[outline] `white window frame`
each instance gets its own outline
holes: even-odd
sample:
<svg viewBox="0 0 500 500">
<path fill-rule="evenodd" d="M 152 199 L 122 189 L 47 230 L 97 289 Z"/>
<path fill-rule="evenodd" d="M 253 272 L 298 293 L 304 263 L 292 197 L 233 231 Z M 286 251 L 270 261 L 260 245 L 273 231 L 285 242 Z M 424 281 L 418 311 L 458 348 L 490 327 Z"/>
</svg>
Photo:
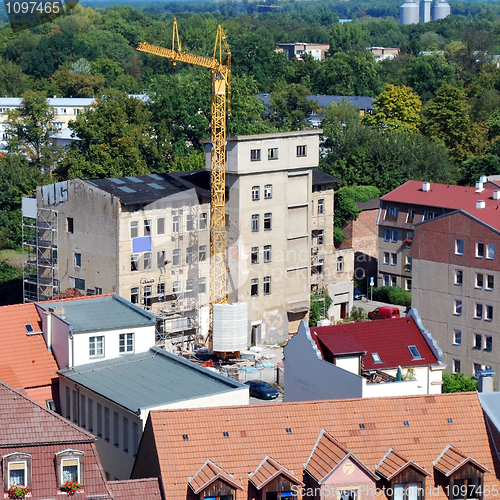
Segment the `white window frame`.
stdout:
<svg viewBox="0 0 500 500">
<path fill-rule="evenodd" d="M 455 239 L 455 254 L 458 255 L 463 255 L 464 247 L 464 241 L 460 239 Z"/>
<path fill-rule="evenodd" d="M 152 235 L 152 220 L 150 219 L 145 219 L 144 222 L 144 229 L 143 227 L 144 236 L 147 237 Z"/>
<path fill-rule="evenodd" d="M 179 233 L 180 231 L 180 217 L 178 216 L 174 216 L 172 220 L 172 232 L 175 233 Z"/>
<path fill-rule="evenodd" d="M 207 227 L 207 213 L 200 213 L 199 218 L 199 228 L 200 230 L 208 228 Z"/>
<path fill-rule="evenodd" d="M 253 186 L 252 189 L 252 201 L 256 201 L 260 200 L 260 186 Z"/>
<path fill-rule="evenodd" d="M 278 148 L 268 148 L 268 160 L 274 160 L 278 159 L 279 155 L 277 154 L 279 153 Z"/>
<path fill-rule="evenodd" d="M 388 229 L 384 230 L 384 241 L 385 241 L 389 242 L 391 239 L 391 230 L 386 230 Z"/>
<path fill-rule="evenodd" d="M 495 249 L 495 245 L 491 243 L 487 243 L 489 244 L 486 244 L 486 259 L 492 260 L 494 259 Z"/>
<path fill-rule="evenodd" d="M 89 336 L 89 357 L 94 358 L 100 357 L 104 357 L 105 353 L 105 336 Z M 93 349 L 94 354 L 91 353 Z M 100 349 L 98 348 L 100 343 Z"/>
<path fill-rule="evenodd" d="M 263 278 L 263 294 L 266 295 L 270 295 L 271 293 L 271 277 L 269 276 L 267 276 Z"/>
<path fill-rule="evenodd" d="M 202 262 L 206 260 L 206 253 L 207 247 L 206 245 L 203 245 L 199 246 L 199 256 L 198 258 L 199 262 Z"/>
<path fill-rule="evenodd" d="M 462 300 L 454 299 L 454 315 L 461 316 L 462 314 L 462 310 L 463 304 Z"/>
<path fill-rule="evenodd" d="M 264 186 L 264 199 L 271 199 L 272 197 L 272 184 L 269 184 Z"/>
<path fill-rule="evenodd" d="M 194 229 L 194 215 L 190 214 L 189 213 L 186 217 L 186 231 L 193 231 Z"/>
<path fill-rule="evenodd" d="M 251 225 L 252 232 L 258 232 L 259 230 L 259 215 L 257 214 L 253 214 L 252 217 L 252 227 Z"/>
<path fill-rule="evenodd" d="M 323 199 L 318 199 L 317 210 L 317 215 L 324 215 L 325 213 L 324 207 L 325 208 L 324 204 L 325 200 Z"/>
<path fill-rule="evenodd" d="M 122 354 L 130 354 L 134 352 L 134 343 L 135 345 L 134 333 L 121 333 L 123 334 L 119 334 L 119 353 Z"/>
<path fill-rule="evenodd" d="M 84 485 L 84 479 L 83 475 L 84 467 L 84 451 L 69 449 L 64 450 L 64 451 L 56 453 L 56 461 L 58 464 L 58 485 L 60 486 L 67 481 L 64 477 L 64 467 L 70 466 L 74 466 L 76 461 L 77 471 L 77 482 Z"/>
<path fill-rule="evenodd" d="M 250 157 L 251 161 L 261 161 L 261 149 L 252 149 L 250 152 Z"/>
<path fill-rule="evenodd" d="M 394 230 L 392 232 L 392 237 L 391 241 L 397 243 L 398 241 L 398 231 Z"/>
<path fill-rule="evenodd" d="M 462 331 L 460 330 L 454 329 L 453 332 L 453 345 L 459 346 L 461 345 L 462 337 Z"/>
<path fill-rule="evenodd" d="M 482 242 L 476 242 L 475 249 L 475 254 L 476 258 L 484 258 L 485 252 L 485 244 Z M 480 252 L 480 249 L 479 245 L 482 245 L 482 252 Z"/>
<path fill-rule="evenodd" d="M 133 238 L 139 237 L 138 236 L 138 221 L 131 221 L 130 224 L 130 237 Z"/>
<path fill-rule="evenodd" d="M 306 157 L 307 155 L 307 146 L 305 145 L 299 145 L 297 146 L 296 155 L 298 157 Z"/>
<path fill-rule="evenodd" d="M 270 245 L 265 245 L 263 248 L 263 261 L 264 263 L 268 263 L 272 261 L 272 246 Z"/>
</svg>

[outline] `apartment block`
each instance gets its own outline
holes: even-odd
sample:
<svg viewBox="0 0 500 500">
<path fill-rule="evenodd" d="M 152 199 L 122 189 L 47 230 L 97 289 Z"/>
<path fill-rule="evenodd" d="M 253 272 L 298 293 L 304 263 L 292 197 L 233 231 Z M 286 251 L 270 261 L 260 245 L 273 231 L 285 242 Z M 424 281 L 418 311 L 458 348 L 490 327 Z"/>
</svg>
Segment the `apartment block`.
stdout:
<svg viewBox="0 0 500 500">
<path fill-rule="evenodd" d="M 477 375 L 481 370 L 490 369 L 495 370 L 494 385 L 499 388 L 500 378 L 500 360 L 498 354 L 500 339 L 497 323 L 500 312 L 500 265 L 497 251 L 500 247 L 500 226 L 497 209 L 500 204 L 500 191 L 484 190 L 480 195 L 482 199 L 477 201 L 477 207 L 458 210 L 419 224 L 415 227 L 415 238 L 411 251 L 413 266 L 412 306 L 418 308 L 425 326 L 431 330 L 444 352 L 444 360 L 451 371 Z"/>
</svg>

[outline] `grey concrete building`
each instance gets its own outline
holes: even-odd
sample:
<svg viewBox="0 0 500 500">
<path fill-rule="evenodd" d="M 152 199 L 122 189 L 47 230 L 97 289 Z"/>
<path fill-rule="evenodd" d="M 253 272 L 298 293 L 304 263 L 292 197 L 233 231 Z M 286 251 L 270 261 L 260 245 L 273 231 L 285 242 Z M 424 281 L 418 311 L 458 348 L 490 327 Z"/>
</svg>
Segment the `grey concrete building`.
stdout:
<svg viewBox="0 0 500 500">
<path fill-rule="evenodd" d="M 87 295 L 113 292 L 152 311 L 161 318 L 161 333 L 165 341 L 174 332 L 176 341 L 195 342 L 197 332 L 203 338 L 208 331 L 209 309 L 210 145 L 207 145 L 207 170 L 199 171 L 84 181 L 76 179 L 38 188 L 35 210 L 26 210 L 25 217 L 27 260 L 32 266 L 25 277 L 25 299 L 30 300 L 50 299 L 71 287 Z M 247 302 L 249 311 L 248 344 L 280 342 L 297 331 L 299 322 L 308 316 L 311 290 L 327 288 L 334 302 L 327 316 L 336 320 L 348 314 L 352 305 L 353 249 L 335 250 L 333 243 L 333 188 L 338 179 L 318 171 L 320 129 L 304 131 L 227 138 L 226 201 L 228 248 L 227 260 L 229 302 Z"/>
<path fill-rule="evenodd" d="M 500 191 L 485 190 L 481 194 L 472 190 L 472 196 L 477 197 L 477 206 L 464 208 L 418 224 L 415 229 L 415 239 L 412 246 L 413 272 L 412 306 L 418 308 L 425 326 L 431 330 L 444 352 L 444 360 L 451 371 L 473 374 L 486 369 L 494 369 L 494 386 L 499 388 L 500 374 L 498 316 L 500 309 L 500 295 L 497 287 L 500 282 L 500 264 L 494 248 L 500 248 L 500 226 L 497 208 L 500 202 Z M 464 195 L 464 205 L 468 204 Z"/>
</svg>

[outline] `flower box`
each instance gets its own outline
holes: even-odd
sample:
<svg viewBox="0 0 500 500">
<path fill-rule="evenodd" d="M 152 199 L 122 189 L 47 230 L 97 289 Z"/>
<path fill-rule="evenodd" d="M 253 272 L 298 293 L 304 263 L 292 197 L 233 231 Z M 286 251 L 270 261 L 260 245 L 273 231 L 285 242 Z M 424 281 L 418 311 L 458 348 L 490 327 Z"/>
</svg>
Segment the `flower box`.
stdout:
<svg viewBox="0 0 500 500">
<path fill-rule="evenodd" d="M 81 489 L 83 488 L 83 485 L 77 481 L 67 481 L 60 486 L 60 490 L 67 493 L 68 495 L 72 495 L 76 493 Z"/>
<path fill-rule="evenodd" d="M 29 488 L 24 486 L 25 485 L 13 485 L 7 490 L 8 498 L 13 499 L 23 499 L 30 493 L 30 489 Z"/>
</svg>

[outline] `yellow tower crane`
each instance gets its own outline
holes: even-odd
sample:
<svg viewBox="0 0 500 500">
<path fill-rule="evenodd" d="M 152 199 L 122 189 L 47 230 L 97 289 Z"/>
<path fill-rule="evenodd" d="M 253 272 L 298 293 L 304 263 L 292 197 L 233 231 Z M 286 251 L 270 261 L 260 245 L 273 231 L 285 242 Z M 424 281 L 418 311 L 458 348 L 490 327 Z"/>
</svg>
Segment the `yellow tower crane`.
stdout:
<svg viewBox="0 0 500 500">
<path fill-rule="evenodd" d="M 220 25 L 218 26 L 214 48 L 213 57 L 205 57 L 187 53 L 182 51 L 178 33 L 177 20 L 173 20 L 172 49 L 169 49 L 151 45 L 145 42 L 139 44 L 137 50 L 163 57 L 171 60 L 175 66 L 176 62 L 183 62 L 211 69 L 212 74 L 211 133 L 211 210 L 210 231 L 211 253 L 210 276 L 210 305 L 221 303 L 227 303 L 226 270 L 225 194 L 226 133 L 226 101 L 228 116 L 230 112 L 230 68 L 231 56 L 226 37 Z"/>
</svg>

